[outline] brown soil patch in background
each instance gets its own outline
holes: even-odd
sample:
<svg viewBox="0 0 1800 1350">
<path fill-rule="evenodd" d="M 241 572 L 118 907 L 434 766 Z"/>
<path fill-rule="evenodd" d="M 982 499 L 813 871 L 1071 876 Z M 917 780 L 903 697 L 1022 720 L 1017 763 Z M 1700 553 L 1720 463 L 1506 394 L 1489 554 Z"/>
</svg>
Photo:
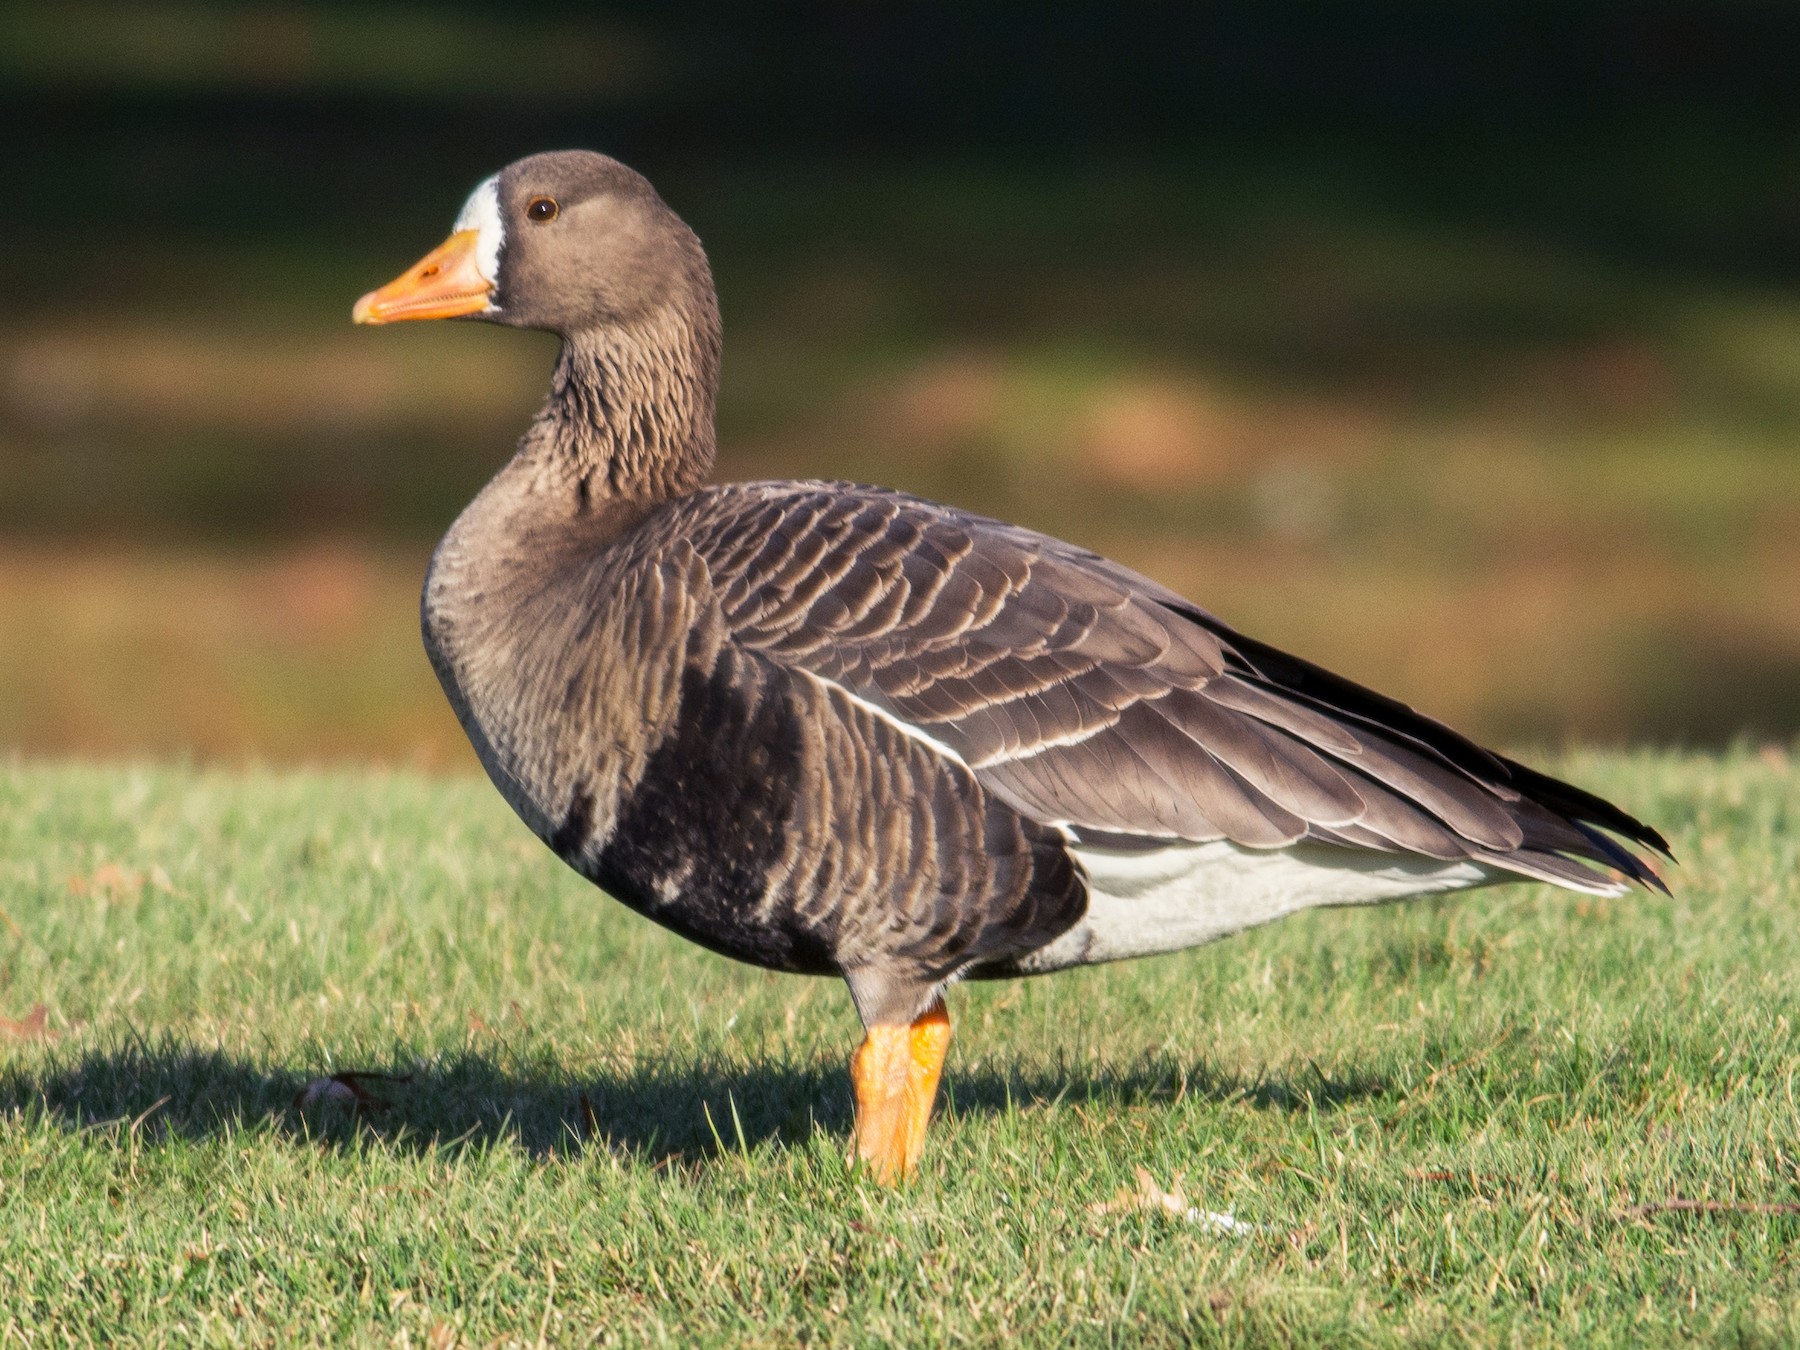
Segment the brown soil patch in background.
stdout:
<svg viewBox="0 0 1800 1350">
<path fill-rule="evenodd" d="M 1759 736 L 1791 737 L 1800 726 L 1800 624 L 1791 597 L 1800 592 L 1800 553 L 1770 550 L 1755 575 L 1726 590 L 1665 560 L 1617 553 L 1523 556 L 1459 575 L 1423 559 L 1347 560 L 1276 538 L 1209 543 L 1119 534 L 1090 541 L 1185 593 L 1239 627 L 1390 693 L 1483 738 L 1716 739 L 1743 725 Z M 415 617 L 424 552 L 323 540 L 250 553 L 7 545 L 0 558 L 0 745 L 35 755 L 174 755 L 287 762 L 379 761 L 466 772 L 475 763 L 425 660 Z"/>
<path fill-rule="evenodd" d="M 104 756 L 193 754 L 208 759 L 264 758 L 287 762 L 378 760 L 435 768 L 471 768 L 473 759 L 437 685 L 419 641 L 416 606 L 424 554 L 329 540 L 251 553 L 11 545 L 0 555 L 0 744 L 31 754 Z"/>
</svg>

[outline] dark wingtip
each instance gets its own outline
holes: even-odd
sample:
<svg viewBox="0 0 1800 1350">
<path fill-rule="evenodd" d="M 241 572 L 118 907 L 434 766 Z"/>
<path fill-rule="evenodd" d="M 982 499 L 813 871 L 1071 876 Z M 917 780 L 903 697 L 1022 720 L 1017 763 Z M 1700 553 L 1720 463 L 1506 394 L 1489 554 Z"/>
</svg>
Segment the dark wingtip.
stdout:
<svg viewBox="0 0 1800 1350">
<path fill-rule="evenodd" d="M 1207 629 L 1226 644 L 1229 660 L 1234 656 L 1248 674 L 1328 712 L 1378 730 L 1433 755 L 1491 790 L 1511 790 L 1567 821 L 1595 846 L 1592 861 L 1600 862 L 1643 887 L 1670 895 L 1668 886 L 1648 862 L 1609 836 L 1613 835 L 1676 862 L 1665 836 L 1604 798 L 1487 749 L 1412 708 L 1318 666 L 1243 635 L 1194 607 L 1165 602 L 1165 606 Z"/>
<path fill-rule="evenodd" d="M 1598 831 L 1605 830 L 1637 845 L 1650 849 L 1672 864 L 1677 862 L 1668 841 L 1660 832 L 1605 799 L 1585 790 L 1500 756 L 1513 785 L 1533 800 L 1567 819 L 1587 836 L 1644 866 L 1641 861 Z M 1655 887 L 1667 893 L 1667 887 L 1657 877 Z M 1648 878 L 1656 878 L 1654 871 L 1647 871 Z"/>
<path fill-rule="evenodd" d="M 1630 881 L 1665 895 L 1673 895 L 1669 887 L 1655 867 L 1648 861 L 1627 849 L 1612 838 L 1583 820 L 1570 818 L 1570 824 L 1595 845 L 1612 867 Z M 1660 850 L 1673 864 L 1674 860 L 1665 848 Z M 1649 840 L 1637 840 L 1644 843 L 1649 847 Z"/>
</svg>

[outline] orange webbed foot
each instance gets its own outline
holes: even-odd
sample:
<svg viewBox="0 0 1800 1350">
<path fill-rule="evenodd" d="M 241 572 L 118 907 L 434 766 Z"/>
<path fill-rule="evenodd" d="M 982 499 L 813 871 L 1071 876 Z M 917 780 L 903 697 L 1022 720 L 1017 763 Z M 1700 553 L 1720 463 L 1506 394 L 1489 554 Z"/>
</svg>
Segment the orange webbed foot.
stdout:
<svg viewBox="0 0 1800 1350">
<path fill-rule="evenodd" d="M 852 1057 L 851 1070 L 856 1102 L 856 1157 L 870 1167 L 881 1184 L 894 1186 L 915 1172 L 951 1036 L 950 1023 L 941 997 L 909 1024 L 870 1026 L 865 1038 Z"/>
</svg>

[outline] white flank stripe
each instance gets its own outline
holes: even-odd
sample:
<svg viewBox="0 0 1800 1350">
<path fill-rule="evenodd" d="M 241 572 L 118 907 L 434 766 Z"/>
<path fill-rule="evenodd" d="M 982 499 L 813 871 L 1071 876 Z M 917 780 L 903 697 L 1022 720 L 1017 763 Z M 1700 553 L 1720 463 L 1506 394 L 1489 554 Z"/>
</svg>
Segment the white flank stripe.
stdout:
<svg viewBox="0 0 1800 1350">
<path fill-rule="evenodd" d="M 974 767 L 984 768 L 1002 764 L 1015 763 L 1035 757 L 1054 749 L 1077 745 L 1113 728 L 1116 721 L 1080 730 L 1061 736 L 1048 738 L 1013 751 L 1003 749 L 979 761 Z"/>
<path fill-rule="evenodd" d="M 835 681 L 806 672 L 802 672 L 838 693 L 848 701 L 864 710 L 877 719 L 895 728 L 909 738 L 929 746 L 935 751 L 967 769 L 969 764 L 958 751 L 921 728 L 898 717 Z"/>
</svg>

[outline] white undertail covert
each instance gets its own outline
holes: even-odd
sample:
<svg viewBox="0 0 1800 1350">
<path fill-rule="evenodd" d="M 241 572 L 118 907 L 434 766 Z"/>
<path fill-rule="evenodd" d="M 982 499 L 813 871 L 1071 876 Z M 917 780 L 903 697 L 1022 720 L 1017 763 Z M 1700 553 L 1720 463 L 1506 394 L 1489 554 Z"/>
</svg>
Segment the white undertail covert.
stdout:
<svg viewBox="0 0 1800 1350">
<path fill-rule="evenodd" d="M 1089 911 L 1072 930 L 1017 963 L 1025 971 L 1049 971 L 1072 965 L 1134 958 L 1197 946 L 1311 908 L 1382 903 L 1427 894 L 1459 890 L 1512 878 L 1501 869 L 1467 861 L 1450 861 L 1304 842 L 1280 849 L 1258 849 L 1217 841 L 1134 850 L 1079 847 L 1073 851 L 1090 881 Z"/>
</svg>

